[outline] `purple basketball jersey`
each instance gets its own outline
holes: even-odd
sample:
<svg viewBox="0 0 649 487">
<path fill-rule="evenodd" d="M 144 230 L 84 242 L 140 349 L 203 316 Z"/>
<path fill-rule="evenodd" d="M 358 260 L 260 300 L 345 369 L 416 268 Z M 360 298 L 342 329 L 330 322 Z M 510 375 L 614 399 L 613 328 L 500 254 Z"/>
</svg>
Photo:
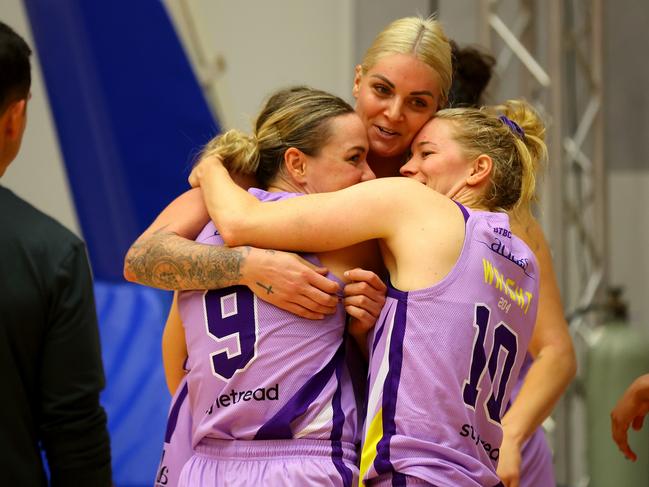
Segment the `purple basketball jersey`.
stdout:
<svg viewBox="0 0 649 487">
<path fill-rule="evenodd" d="M 257 299 L 247 287 L 236 286 L 219 290 L 183 292 L 179 293 L 179 310 L 184 324 L 188 351 L 188 368 L 189 400 L 193 418 L 193 442 L 195 446 L 204 438 L 231 440 L 318 439 L 331 441 L 333 463 L 341 459 L 341 442 L 358 443 L 355 395 L 345 359 L 345 315 L 342 302 L 335 313 L 317 321 L 304 319 Z M 223 245 L 223 241 L 211 222 L 202 231 L 196 241 L 212 245 Z M 251 193 L 262 201 L 272 201 L 297 195 L 288 193 L 271 193 L 251 188 Z M 316 257 L 306 255 L 307 259 L 317 263 Z"/>
<path fill-rule="evenodd" d="M 391 480 L 392 485 L 406 485 L 406 480 L 413 477 L 438 486 L 494 486 L 499 484 L 496 469 L 502 435 L 500 421 L 523 362 L 536 318 L 538 291 L 537 265 L 532 251 L 510 231 L 506 214 L 471 211 L 462 207 L 466 222 L 465 241 L 456 265 L 442 281 L 429 288 L 405 292 L 389 287 L 386 303 L 371 337 L 368 409 L 361 462 L 361 475 L 369 485 Z"/>
<path fill-rule="evenodd" d="M 171 401 L 165 434 L 162 455 L 156 475 L 155 487 L 176 487 L 183 467 L 193 454 L 191 431 L 191 417 L 187 397 L 188 389 L 186 376 L 180 383 Z"/>
</svg>

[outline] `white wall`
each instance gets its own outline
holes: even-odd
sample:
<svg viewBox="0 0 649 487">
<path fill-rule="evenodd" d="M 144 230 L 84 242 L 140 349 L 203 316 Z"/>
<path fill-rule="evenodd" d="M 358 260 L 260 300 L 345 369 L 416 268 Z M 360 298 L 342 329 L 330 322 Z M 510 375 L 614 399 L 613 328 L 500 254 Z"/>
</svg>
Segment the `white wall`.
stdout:
<svg viewBox="0 0 649 487">
<path fill-rule="evenodd" d="M 251 123 L 266 97 L 276 89 L 297 84 L 305 84 L 332 92 L 349 100 L 352 85 L 353 5 L 352 0 L 284 0 L 280 2 L 257 1 L 235 2 L 224 0 L 199 0 L 192 2 L 168 0 L 166 4 L 178 28 L 182 32 L 185 45 L 198 68 L 198 72 L 205 81 L 212 79 L 217 87 L 214 91 L 221 121 L 225 128 L 237 128 L 248 131 Z M 219 63 L 223 69 L 213 69 Z"/>
</svg>

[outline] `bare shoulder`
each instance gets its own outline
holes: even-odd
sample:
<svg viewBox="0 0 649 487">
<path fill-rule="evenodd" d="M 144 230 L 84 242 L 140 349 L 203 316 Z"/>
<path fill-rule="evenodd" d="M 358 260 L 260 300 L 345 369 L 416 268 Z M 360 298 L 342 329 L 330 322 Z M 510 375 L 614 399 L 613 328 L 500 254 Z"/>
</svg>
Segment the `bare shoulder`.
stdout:
<svg viewBox="0 0 649 487">
<path fill-rule="evenodd" d="M 362 183 L 353 187 L 366 186 L 366 190 L 386 196 L 396 204 L 400 201 L 407 205 L 425 205 L 428 209 L 432 209 L 429 205 L 453 208 L 452 201 L 446 196 L 441 194 L 422 183 L 413 179 L 405 177 L 392 177 L 390 178 L 382 178 Z"/>
</svg>

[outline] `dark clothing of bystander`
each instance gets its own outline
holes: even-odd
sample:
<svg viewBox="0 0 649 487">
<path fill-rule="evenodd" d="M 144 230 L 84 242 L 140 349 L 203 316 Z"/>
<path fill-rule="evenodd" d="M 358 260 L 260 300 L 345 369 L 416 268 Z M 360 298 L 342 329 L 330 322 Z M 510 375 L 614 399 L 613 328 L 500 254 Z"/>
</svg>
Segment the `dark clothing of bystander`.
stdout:
<svg viewBox="0 0 649 487">
<path fill-rule="evenodd" d="M 48 485 L 41 458 L 41 450 L 45 452 L 50 472 L 51 486 L 107 486 L 111 485 L 110 443 L 106 423 L 106 415 L 98 399 L 105 382 L 102 364 L 91 272 L 83 242 L 53 219 L 37 210 L 5 188 L 0 186 L 0 383 L 3 391 L 0 405 L 0 484 L 31 487 Z"/>
</svg>

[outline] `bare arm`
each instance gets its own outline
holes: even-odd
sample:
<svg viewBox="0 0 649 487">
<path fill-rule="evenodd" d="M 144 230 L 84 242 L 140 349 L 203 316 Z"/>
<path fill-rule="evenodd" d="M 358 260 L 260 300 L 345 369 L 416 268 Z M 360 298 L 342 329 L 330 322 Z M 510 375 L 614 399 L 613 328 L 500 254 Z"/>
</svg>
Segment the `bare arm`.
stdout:
<svg viewBox="0 0 649 487">
<path fill-rule="evenodd" d="M 193 189 L 180 196 L 165 209 L 131 247 L 125 256 L 124 275 L 127 280 L 154 287 L 173 290 L 218 289 L 233 285 L 246 285 L 261 299 L 305 318 L 318 319 L 335 311 L 338 285 L 325 277 L 326 269 L 314 266 L 295 254 L 247 247 L 235 247 L 204 245 L 188 239 L 194 239 L 209 220 L 200 189 Z"/>
<path fill-rule="evenodd" d="M 520 451 L 523 444 L 550 414 L 559 399 L 575 375 L 576 369 L 576 358 L 564 313 L 555 273 L 553 267 L 549 246 L 537 221 L 531 218 L 521 222 L 513 221 L 512 228 L 515 234 L 525 240 L 535 253 L 541 273 L 538 312 L 536 324 L 529 347 L 529 351 L 534 359 L 518 396 L 503 418 L 503 442 L 498 470 L 499 475 L 507 487 L 517 486 L 520 473 Z"/>
<path fill-rule="evenodd" d="M 404 178 L 387 178 L 364 182 L 339 191 L 307 195 L 275 202 L 261 202 L 235 184 L 217 157 L 210 157 L 203 160 L 194 170 L 190 179 L 191 184 L 200 184 L 204 190 L 204 197 L 210 215 L 219 229 L 224 240 L 229 245 L 253 244 L 264 247 L 320 252 L 335 250 L 373 239 L 384 239 L 387 244 L 398 229 L 420 217 L 422 203 L 430 201 L 433 206 L 436 198 L 447 199 L 415 181 Z"/>
<path fill-rule="evenodd" d="M 239 283 L 241 267 L 247 253 L 245 249 L 235 249 L 198 244 L 192 240 L 209 221 L 200 190 L 192 189 L 175 199 L 156 219 L 131 247 L 126 254 L 124 268 L 124 276 L 129 281 L 163 289 L 182 290 L 220 288 Z"/>
<path fill-rule="evenodd" d="M 173 395 L 185 374 L 184 367 L 184 363 L 187 357 L 187 351 L 183 325 L 178 311 L 177 300 L 177 293 L 175 293 L 163 333 L 162 342 L 162 355 L 166 381 L 170 394 Z"/>
<path fill-rule="evenodd" d="M 642 428 L 645 416 L 649 410 L 649 373 L 637 378 L 626 390 L 620 398 L 611 413 L 611 419 L 612 437 L 619 448 L 626 457 L 633 461 L 637 461 L 637 456 L 630 447 L 628 443 L 628 430 L 631 426 L 636 432 Z"/>
</svg>

